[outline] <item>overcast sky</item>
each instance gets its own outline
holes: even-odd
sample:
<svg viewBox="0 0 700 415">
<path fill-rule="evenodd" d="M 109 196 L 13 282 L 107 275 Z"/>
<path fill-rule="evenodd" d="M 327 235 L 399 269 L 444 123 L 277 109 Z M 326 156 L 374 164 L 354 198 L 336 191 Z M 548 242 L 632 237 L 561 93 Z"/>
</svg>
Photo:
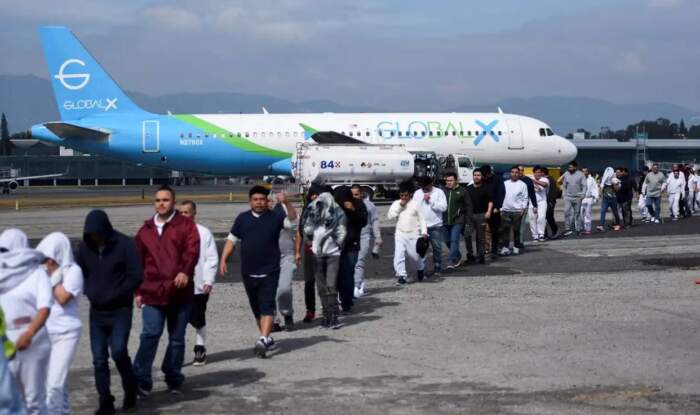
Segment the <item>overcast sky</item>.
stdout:
<svg viewBox="0 0 700 415">
<path fill-rule="evenodd" d="M 622 103 L 669 102 L 700 110 L 700 87 L 697 79 L 700 66 L 700 0 L 431 0 L 376 0 L 190 1 L 0 0 L 0 74 L 34 74 L 48 79 L 36 28 L 45 23 L 70 27 L 123 88 L 155 95 L 179 92 L 219 91 L 267 94 L 294 100 L 328 99 L 345 104 L 368 106 L 388 110 L 444 110 L 465 104 L 491 103 L 503 98 L 560 95 L 596 97 Z"/>
</svg>

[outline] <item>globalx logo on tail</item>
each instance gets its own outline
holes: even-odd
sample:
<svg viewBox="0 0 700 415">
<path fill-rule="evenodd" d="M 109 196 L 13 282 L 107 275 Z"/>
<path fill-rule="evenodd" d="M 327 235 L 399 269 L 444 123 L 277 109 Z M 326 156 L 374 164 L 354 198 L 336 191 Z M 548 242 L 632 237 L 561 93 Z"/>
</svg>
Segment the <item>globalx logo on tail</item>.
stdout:
<svg viewBox="0 0 700 415">
<path fill-rule="evenodd" d="M 85 63 L 81 60 L 77 59 L 68 59 L 60 67 L 58 72 L 59 73 L 53 76 L 61 83 L 64 88 L 71 90 L 79 90 L 85 87 L 90 80 L 90 73 L 65 73 L 66 68 L 70 65 L 76 64 L 84 67 Z M 69 80 L 78 80 L 78 83 L 66 82 Z"/>
</svg>

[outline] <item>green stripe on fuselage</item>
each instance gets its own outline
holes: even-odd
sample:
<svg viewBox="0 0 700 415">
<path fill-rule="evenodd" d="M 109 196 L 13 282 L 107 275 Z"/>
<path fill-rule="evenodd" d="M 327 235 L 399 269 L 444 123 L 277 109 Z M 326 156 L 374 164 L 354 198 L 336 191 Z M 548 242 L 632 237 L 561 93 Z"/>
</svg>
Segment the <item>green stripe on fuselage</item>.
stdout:
<svg viewBox="0 0 700 415">
<path fill-rule="evenodd" d="M 223 141 L 235 147 L 244 151 L 257 153 L 263 155 L 280 159 L 289 158 L 293 154 L 273 149 L 259 145 L 222 128 L 199 118 L 193 115 L 172 115 L 177 119 L 203 131 L 209 134 L 215 134 L 222 137 Z"/>
</svg>

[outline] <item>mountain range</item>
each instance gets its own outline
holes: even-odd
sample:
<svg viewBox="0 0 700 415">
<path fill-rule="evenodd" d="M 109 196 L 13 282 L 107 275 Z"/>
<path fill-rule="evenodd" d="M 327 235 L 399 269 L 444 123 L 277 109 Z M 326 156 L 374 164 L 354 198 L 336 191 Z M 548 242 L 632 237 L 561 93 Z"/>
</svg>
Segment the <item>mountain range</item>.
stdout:
<svg viewBox="0 0 700 415">
<path fill-rule="evenodd" d="M 543 96 L 539 97 L 505 99 L 489 104 L 467 104 L 454 108 L 434 108 L 430 112 L 495 112 L 500 107 L 504 112 L 532 116 L 548 123 L 562 136 L 581 128 L 596 133 L 602 126 L 615 130 L 643 120 L 654 120 L 662 116 L 678 123 L 683 118 L 688 126 L 695 119 L 699 119 L 700 112 L 677 105 L 666 103 L 623 104 L 594 98 L 559 96 Z M 126 92 L 136 103 L 147 110 L 158 113 L 259 113 L 264 106 L 270 113 L 354 112 L 391 112 L 391 108 L 372 108 L 339 104 L 330 100 L 312 100 L 298 102 L 261 94 L 246 94 L 231 92 L 201 93 L 177 93 L 154 97 L 135 92 Z M 39 122 L 57 120 L 58 113 L 49 81 L 32 75 L 0 75 L 0 111 L 6 114 L 11 132 L 20 132 Z"/>
</svg>

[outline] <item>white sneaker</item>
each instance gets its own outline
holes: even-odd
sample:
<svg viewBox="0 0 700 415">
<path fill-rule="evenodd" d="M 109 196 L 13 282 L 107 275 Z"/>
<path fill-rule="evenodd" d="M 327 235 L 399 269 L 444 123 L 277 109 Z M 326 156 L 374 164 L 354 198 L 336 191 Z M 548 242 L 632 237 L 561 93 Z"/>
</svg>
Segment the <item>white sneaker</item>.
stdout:
<svg viewBox="0 0 700 415">
<path fill-rule="evenodd" d="M 515 247 L 513 247 L 512 250 L 512 254 L 515 255 L 519 255 L 520 251 L 519 248 Z"/>
<path fill-rule="evenodd" d="M 503 247 L 500 252 L 500 255 L 505 256 L 510 255 L 511 251 L 507 247 Z"/>
<path fill-rule="evenodd" d="M 354 298 L 358 298 L 361 297 L 360 290 L 359 288 L 355 287 L 354 290 L 354 295 L 353 293 Z"/>
</svg>

